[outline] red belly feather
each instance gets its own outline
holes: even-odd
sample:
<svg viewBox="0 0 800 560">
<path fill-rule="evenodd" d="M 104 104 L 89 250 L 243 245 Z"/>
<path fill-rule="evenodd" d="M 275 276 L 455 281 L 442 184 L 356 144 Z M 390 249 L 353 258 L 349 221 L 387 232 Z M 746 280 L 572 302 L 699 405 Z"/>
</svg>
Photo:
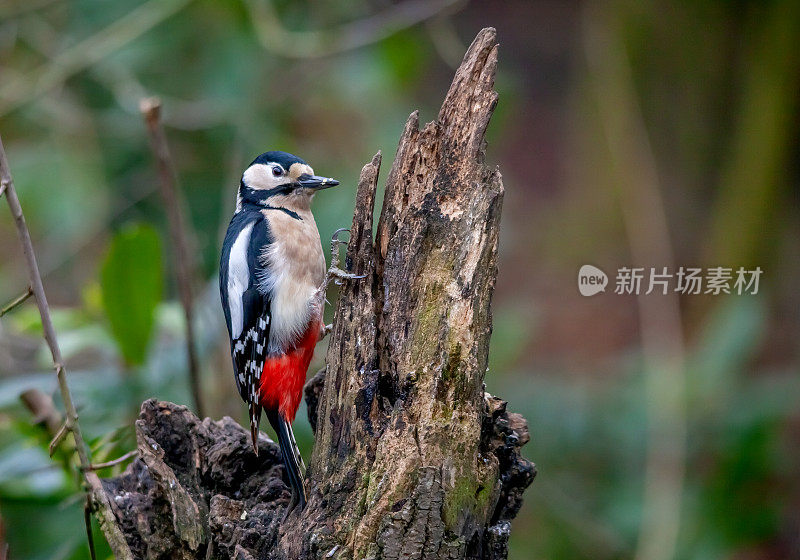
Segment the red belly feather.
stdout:
<svg viewBox="0 0 800 560">
<path fill-rule="evenodd" d="M 319 339 L 320 328 L 321 324 L 317 319 L 310 323 L 308 328 L 293 349 L 282 355 L 270 356 L 266 358 L 260 381 L 260 404 L 267 409 L 277 409 L 282 416 L 289 422 L 293 422 L 300 402 L 308 368 L 313 355 L 315 345 Z"/>
</svg>

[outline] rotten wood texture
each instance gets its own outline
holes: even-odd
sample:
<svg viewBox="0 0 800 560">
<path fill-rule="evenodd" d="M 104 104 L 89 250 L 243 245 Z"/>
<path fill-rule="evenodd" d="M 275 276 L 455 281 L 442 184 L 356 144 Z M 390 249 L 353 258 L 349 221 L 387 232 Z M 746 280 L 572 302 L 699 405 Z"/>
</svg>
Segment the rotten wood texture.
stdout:
<svg viewBox="0 0 800 560">
<path fill-rule="evenodd" d="M 416 112 L 407 120 L 389 176 L 375 243 L 371 236 L 373 207 L 380 163 L 379 154 L 362 172 L 347 259 L 348 269 L 367 278 L 342 286 L 327 361 L 327 373 L 319 406 L 315 448 L 309 469 L 309 505 L 296 527 L 284 533 L 280 544 L 289 557 L 314 557 L 341 550 L 346 558 L 456 558 L 489 556 L 494 534 L 506 532 L 495 525 L 508 517 L 495 513 L 502 491 L 499 458 L 481 443 L 481 426 L 487 411 L 483 388 L 491 327 L 490 302 L 495 282 L 498 234 L 503 188 L 499 171 L 484 164 L 484 134 L 497 100 L 493 85 L 497 61 L 497 45 L 494 29 L 484 29 L 474 41 L 456 74 L 437 119 L 420 129 Z"/>
<path fill-rule="evenodd" d="M 117 528 L 124 535 L 133 558 L 160 559 L 258 559 L 355 558 L 347 549 L 339 545 L 321 546 L 330 535 L 323 529 L 307 537 L 317 546 L 298 556 L 288 555 L 281 547 L 280 536 L 298 528 L 296 516 L 283 521 L 284 509 L 290 498 L 290 490 L 277 445 L 261 433 L 258 456 L 252 453 L 248 431 L 228 417 L 216 422 L 207 418 L 201 421 L 187 407 L 149 399 L 143 404 L 136 428 L 139 455 L 119 477 L 102 480 L 102 488 L 110 503 Z M 486 394 L 480 441 L 481 452 L 498 464 L 499 489 L 490 518 L 486 520 L 479 548 L 458 558 L 506 559 L 510 524 L 521 504 L 521 495 L 535 474 L 534 466 L 520 455 L 520 447 L 529 440 L 526 422 L 520 415 L 506 412 L 506 402 Z M 321 390 L 324 385 L 324 377 L 316 376 L 309 385 Z M 423 554 L 419 558 L 437 557 Z"/>
<path fill-rule="evenodd" d="M 209 419 L 201 420 L 184 406 L 150 400 L 143 403 L 136 430 L 139 455 L 121 476 L 103 481 L 105 492 L 109 496 L 118 523 L 135 558 L 161 559 L 234 558 L 237 548 L 255 558 L 263 557 L 258 551 L 268 550 L 275 542 L 284 507 L 289 502 L 290 492 L 282 477 L 283 469 L 278 446 L 261 433 L 258 457 L 252 451 L 249 432 L 227 417 L 215 422 Z"/>
<path fill-rule="evenodd" d="M 311 379 L 305 393 L 316 441 L 306 477 L 308 505 L 282 522 L 283 506 L 289 496 L 276 445 L 265 441 L 257 458 L 248 448 L 246 431 L 229 419 L 201 421 L 184 408 L 166 403 L 145 402 L 137 427 L 140 454 L 123 476 L 104 483 L 131 549 L 138 557 L 154 558 L 429 559 L 505 559 L 511 520 L 519 510 L 522 492 L 532 482 L 536 468 L 519 453 L 529 437 L 525 419 L 507 411 L 505 402 L 484 392 L 491 324 L 490 304 L 496 276 L 498 233 L 503 190 L 499 169 L 484 165 L 484 134 L 498 97 L 492 88 L 498 56 L 494 29 L 483 29 L 465 55 L 437 119 L 420 129 L 416 112 L 407 121 L 389 177 L 375 240 L 372 219 L 381 159 L 380 152 L 362 169 L 346 262 L 348 270 L 365 278 L 344 283 L 340 292 L 325 368 Z"/>
</svg>

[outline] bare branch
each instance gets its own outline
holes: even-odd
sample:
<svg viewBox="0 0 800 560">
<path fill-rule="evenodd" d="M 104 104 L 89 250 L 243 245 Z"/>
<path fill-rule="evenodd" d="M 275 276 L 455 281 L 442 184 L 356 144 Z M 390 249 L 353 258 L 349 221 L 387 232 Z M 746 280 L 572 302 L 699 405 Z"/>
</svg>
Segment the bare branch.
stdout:
<svg viewBox="0 0 800 560">
<path fill-rule="evenodd" d="M 286 29 L 281 22 L 270 0 L 248 0 L 246 3 L 250 10 L 251 18 L 259 40 L 264 48 L 276 54 L 289 58 L 313 58 L 327 56 L 351 50 L 377 42 L 402 30 L 446 12 L 455 11 L 466 5 L 466 0 L 407 0 L 401 3 L 392 5 L 381 12 L 357 21 L 345 23 L 333 28 L 322 30 L 295 31 Z"/>
<path fill-rule="evenodd" d="M 66 371 L 63 365 L 63 360 L 50 313 L 30 235 L 16 191 L 4 147 L 0 137 L 0 181 L 6 188 L 5 193 L 7 202 L 14 220 L 25 259 L 31 288 L 35 296 L 42 324 L 43 334 L 51 353 L 56 373 L 61 396 L 66 412 L 65 426 L 73 435 L 77 457 L 81 468 L 85 469 L 91 464 L 88 449 L 82 436 L 77 414 L 66 378 Z M 118 558 L 133 558 L 123 536 L 113 519 L 110 504 L 97 477 L 93 475 L 96 482 L 89 476 L 92 472 L 84 474 L 94 506 L 103 515 L 100 523 L 113 550 Z M 108 523 L 109 518 L 113 523 Z"/>
<path fill-rule="evenodd" d="M 66 434 L 66 428 L 61 414 L 55 407 L 53 400 L 50 396 L 37 389 L 30 389 L 25 391 L 20 395 L 20 399 L 26 407 L 34 416 L 34 424 L 44 424 L 50 434 L 57 434 L 63 430 Z"/>
<path fill-rule="evenodd" d="M 185 6 L 190 0 L 152 0 L 137 7 L 98 32 L 62 52 L 51 60 L 30 72 L 22 73 L 19 78 L 5 82 L 0 89 L 0 115 L 7 113 L 55 88 L 71 76 L 98 62 L 110 54 L 118 50 Z"/>
<path fill-rule="evenodd" d="M 49 456 L 52 457 L 55 451 L 69 431 L 68 427 L 61 414 L 56 408 L 51 397 L 37 389 L 28 389 L 19 396 L 24 405 L 34 416 L 33 422 L 36 424 L 44 424 L 52 439 L 49 444 Z"/>
<path fill-rule="evenodd" d="M 25 292 L 15 298 L 1 309 L 0 310 L 0 318 L 6 314 L 14 309 L 26 301 L 33 293 L 30 285 Z"/>
<path fill-rule="evenodd" d="M 186 324 L 186 344 L 190 386 L 196 412 L 200 417 L 204 417 L 204 410 L 202 400 L 198 358 L 196 352 L 193 318 L 193 263 L 185 218 L 183 212 L 183 204 L 177 184 L 177 176 L 161 121 L 161 102 L 156 98 L 147 98 L 140 101 L 140 110 L 146 123 L 152 151 L 158 167 L 161 194 L 168 217 L 169 230 L 173 252 L 178 289 Z"/>
<path fill-rule="evenodd" d="M 14 186 L 2 141 L 0 138 L 0 176 L 6 185 L 6 199 L 16 224 L 18 234 L 25 258 L 32 290 L 36 298 L 42 323 L 45 339 L 51 352 L 62 396 L 67 414 L 67 427 L 75 436 L 78 455 L 81 465 L 89 465 L 88 453 L 77 422 L 77 413 L 72 402 L 71 394 L 66 382 L 65 370 L 63 366 L 61 352 L 56 337 L 35 256 L 30 235 L 24 217 Z"/>
<path fill-rule="evenodd" d="M 138 450 L 133 450 L 126 453 L 122 456 L 116 459 L 101 463 L 92 464 L 88 470 L 95 471 L 115 466 L 124 462 L 138 455 Z"/>
<path fill-rule="evenodd" d="M 94 544 L 94 540 L 91 523 L 91 500 L 89 496 L 87 496 L 84 508 L 84 524 L 85 524 L 87 540 L 90 553 L 90 560 L 96 560 L 96 553 Z"/>
<path fill-rule="evenodd" d="M 68 428 L 65 422 L 55 433 L 49 445 L 49 454 L 51 457 L 54 455 L 55 451 L 68 432 Z"/>
</svg>

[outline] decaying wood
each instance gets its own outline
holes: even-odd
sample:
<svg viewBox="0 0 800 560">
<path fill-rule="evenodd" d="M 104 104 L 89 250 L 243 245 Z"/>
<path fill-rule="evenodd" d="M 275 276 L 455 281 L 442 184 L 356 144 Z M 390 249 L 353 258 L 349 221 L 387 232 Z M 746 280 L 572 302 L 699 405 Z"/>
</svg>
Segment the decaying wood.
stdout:
<svg viewBox="0 0 800 560">
<path fill-rule="evenodd" d="M 530 435 L 523 417 L 506 411 L 506 403 L 485 393 L 483 385 L 491 326 L 490 302 L 495 282 L 499 223 L 503 192 L 500 171 L 484 164 L 484 134 L 498 97 L 492 88 L 498 57 L 494 29 L 483 29 L 468 50 L 436 120 L 420 128 L 416 112 L 407 121 L 387 183 L 375 241 L 372 218 L 381 159 L 380 153 L 362 170 L 345 266 L 365 278 L 342 285 L 325 367 L 305 388 L 316 441 L 306 478 L 308 505 L 282 522 L 283 507 L 289 496 L 275 443 L 263 441 L 258 458 L 248 448 L 246 431 L 230 419 L 201 421 L 186 409 L 169 403 L 146 402 L 136 426 L 140 455 L 122 477 L 103 482 L 132 551 L 142 558 L 364 558 L 505 559 L 510 522 L 520 507 L 522 493 L 536 474 L 533 465 L 519 454 Z"/>
</svg>

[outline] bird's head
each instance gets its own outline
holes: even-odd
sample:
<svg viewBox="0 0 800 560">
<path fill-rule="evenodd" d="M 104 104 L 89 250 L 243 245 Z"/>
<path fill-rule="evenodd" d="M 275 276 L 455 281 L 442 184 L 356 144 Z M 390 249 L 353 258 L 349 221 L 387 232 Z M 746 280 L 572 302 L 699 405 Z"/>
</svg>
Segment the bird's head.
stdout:
<svg viewBox="0 0 800 560">
<path fill-rule="evenodd" d="M 272 205 L 303 209 L 309 207 L 314 194 L 320 190 L 338 185 L 338 181 L 334 179 L 315 175 L 313 169 L 301 158 L 282 151 L 269 151 L 260 155 L 247 167 L 242 176 L 239 191 L 239 208 L 242 202 Z"/>
</svg>

